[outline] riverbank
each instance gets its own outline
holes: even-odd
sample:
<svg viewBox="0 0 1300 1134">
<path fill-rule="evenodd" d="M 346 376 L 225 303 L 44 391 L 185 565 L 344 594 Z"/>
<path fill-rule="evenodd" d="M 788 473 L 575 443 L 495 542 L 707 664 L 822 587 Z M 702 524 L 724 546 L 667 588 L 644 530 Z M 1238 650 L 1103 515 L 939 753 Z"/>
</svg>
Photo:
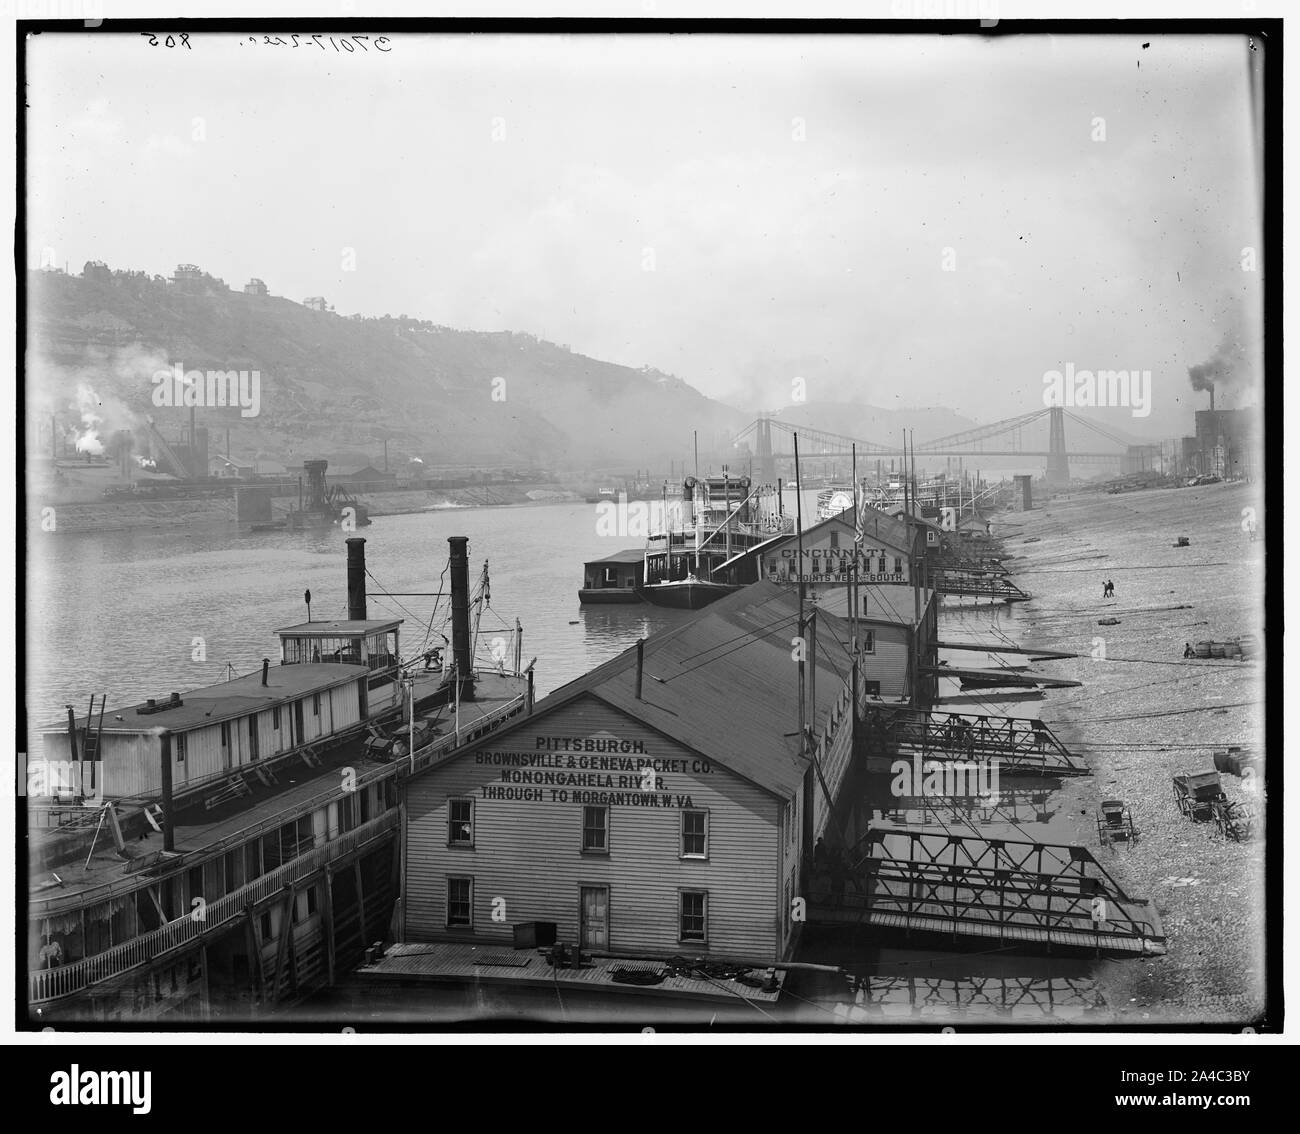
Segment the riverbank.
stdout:
<svg viewBox="0 0 1300 1134">
<path fill-rule="evenodd" d="M 28 515 L 34 530 L 49 522 L 46 508 L 52 509 L 55 534 L 103 533 L 133 530 L 164 530 L 170 528 L 210 528 L 227 526 L 236 531 L 234 500 L 222 498 L 154 500 L 75 501 L 45 505 L 33 499 L 29 504 Z M 500 485 L 444 490 L 402 490 L 358 496 L 372 518 L 460 508 L 508 507 L 582 502 L 581 495 L 556 485 L 543 484 L 528 486 Z M 298 504 L 296 496 L 273 498 L 272 513 L 277 520 Z"/>
<path fill-rule="evenodd" d="M 1183 659 L 1185 643 L 1263 634 L 1264 541 L 1251 543 L 1242 529 L 1243 507 L 1263 515 L 1262 485 L 1218 485 L 1055 500 L 1028 512 L 1005 514 L 994 528 L 1005 540 L 1014 580 L 1034 597 L 1019 607 L 1027 645 L 1077 652 L 1077 659 L 1038 663 L 1043 673 L 1080 680 L 1083 687 L 1050 692 L 1042 713 L 1065 743 L 1088 759 L 1094 776 L 1071 785 L 1062 799 L 1074 822 L 1075 842 L 1086 845 L 1126 892 L 1155 902 L 1169 940 L 1165 957 L 1102 962 L 1097 973 L 1113 1022 L 1249 1024 L 1262 1009 L 1264 993 L 1263 839 L 1233 843 L 1208 823 L 1195 823 L 1178 812 L 1170 779 L 1175 772 L 1212 770 L 1212 749 L 1233 744 L 1263 744 L 1263 659 Z M 1095 822 L 1100 799 L 1124 799 L 1141 835 L 1135 846 L 1100 847 Z M 1222 775 L 1227 798 L 1263 806 L 1235 776 Z M 1102 581 L 1114 580 L 1115 598 L 1102 599 Z"/>
</svg>

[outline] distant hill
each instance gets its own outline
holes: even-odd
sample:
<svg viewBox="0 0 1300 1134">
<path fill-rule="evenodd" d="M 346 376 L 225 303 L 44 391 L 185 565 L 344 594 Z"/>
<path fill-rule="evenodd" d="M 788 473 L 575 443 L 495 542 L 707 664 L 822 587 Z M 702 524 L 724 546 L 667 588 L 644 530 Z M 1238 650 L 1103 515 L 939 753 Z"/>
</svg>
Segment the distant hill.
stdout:
<svg viewBox="0 0 1300 1134">
<path fill-rule="evenodd" d="M 174 442 L 189 411 L 154 405 L 152 374 L 179 362 L 188 370 L 258 370 L 262 379 L 260 415 L 242 418 L 238 409 L 199 408 L 196 421 L 210 430 L 210 450 L 223 452 L 228 428 L 234 458 L 260 458 L 290 464 L 309 456 L 378 464 L 388 437 L 391 468 L 417 456 L 428 465 L 562 469 L 661 466 L 689 455 L 692 429 L 700 432 L 701 444 L 744 426 L 746 414 L 707 398 L 678 378 L 650 369 L 637 370 L 585 357 L 527 334 L 460 331 L 407 317 L 358 318 L 312 309 L 287 299 L 233 291 L 208 276 L 176 285 L 156 276 L 89 265 L 85 277 L 42 271 L 28 273 L 28 445 L 48 452 L 51 414 L 58 414 L 61 431 L 71 428 L 89 406 L 101 435 L 128 427 L 142 437 L 145 414 Z"/>
</svg>

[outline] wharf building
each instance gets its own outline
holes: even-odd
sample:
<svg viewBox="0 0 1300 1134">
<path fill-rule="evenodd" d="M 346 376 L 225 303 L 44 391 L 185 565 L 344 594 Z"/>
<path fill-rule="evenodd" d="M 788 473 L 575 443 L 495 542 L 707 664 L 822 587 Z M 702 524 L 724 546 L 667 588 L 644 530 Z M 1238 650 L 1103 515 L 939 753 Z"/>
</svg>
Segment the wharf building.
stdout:
<svg viewBox="0 0 1300 1134">
<path fill-rule="evenodd" d="M 416 973 L 434 981 L 459 946 L 508 948 L 519 924 L 552 924 L 559 939 L 589 951 L 656 956 L 743 957 L 770 964 L 791 957 L 801 929 L 796 900 L 804 892 L 816 840 L 845 844 L 856 837 L 850 789 L 864 685 L 849 650 L 849 625 L 822 611 L 800 635 L 798 598 L 792 589 L 761 581 L 707 607 L 685 624 L 653 636 L 537 703 L 535 711 L 409 780 L 405 793 L 403 943 L 422 943 Z M 806 745 L 799 739 L 798 640 L 806 643 Z M 396 956 L 387 971 L 412 973 L 407 960 Z"/>
<path fill-rule="evenodd" d="M 732 558 L 717 573 L 728 582 L 747 583 L 761 579 L 791 590 L 802 584 L 810 602 L 841 619 L 857 614 L 861 674 L 866 696 L 906 701 L 918 707 L 931 707 L 937 695 L 938 599 L 926 576 L 926 552 L 938 548 L 940 528 L 925 520 L 865 505 L 862 542 L 855 545 L 855 526 L 851 508 L 825 519 L 801 533 L 780 535 Z M 858 564 L 855 611 L 850 610 L 855 552 Z"/>
</svg>

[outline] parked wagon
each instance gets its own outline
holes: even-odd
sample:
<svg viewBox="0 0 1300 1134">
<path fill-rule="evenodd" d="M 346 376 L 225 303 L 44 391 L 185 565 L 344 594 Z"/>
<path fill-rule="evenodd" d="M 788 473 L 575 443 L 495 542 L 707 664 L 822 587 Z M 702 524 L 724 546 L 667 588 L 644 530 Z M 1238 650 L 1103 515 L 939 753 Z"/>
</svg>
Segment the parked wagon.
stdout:
<svg viewBox="0 0 1300 1134">
<path fill-rule="evenodd" d="M 1221 801 L 1227 802 L 1217 770 L 1205 772 L 1174 774 L 1172 778 L 1174 800 L 1183 815 L 1197 821 L 1209 821 L 1215 817 L 1214 806 Z"/>
<path fill-rule="evenodd" d="M 1138 834 L 1129 809 L 1122 800 L 1102 800 L 1097 822 L 1098 838 L 1101 845 L 1109 845 L 1116 841 L 1136 842 Z"/>
</svg>

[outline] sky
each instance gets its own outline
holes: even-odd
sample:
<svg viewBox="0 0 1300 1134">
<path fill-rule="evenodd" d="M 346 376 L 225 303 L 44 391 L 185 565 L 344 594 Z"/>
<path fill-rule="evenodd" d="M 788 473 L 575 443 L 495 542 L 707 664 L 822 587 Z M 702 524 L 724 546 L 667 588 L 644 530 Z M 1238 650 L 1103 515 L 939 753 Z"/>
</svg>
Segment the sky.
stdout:
<svg viewBox="0 0 1300 1134">
<path fill-rule="evenodd" d="M 1028 36 L 399 36 L 346 53 L 324 40 L 203 35 L 171 48 L 138 35 L 38 36 L 28 44 L 28 260 L 80 267 L 88 260 L 165 275 L 189 261 L 238 288 L 255 275 L 292 300 L 323 294 L 339 313 L 404 314 L 463 329 L 527 331 L 604 360 L 661 369 L 749 411 L 790 405 L 797 377 L 808 401 L 858 401 L 889 408 L 942 405 L 985 423 L 1042 408 L 1046 373 L 1064 368 L 1150 370 L 1151 416 L 1114 408 L 1116 426 L 1151 437 L 1186 432 L 1205 395 L 1192 393 L 1187 368 L 1213 356 L 1228 332 L 1255 342 L 1262 272 L 1257 153 L 1247 90 L 1249 47 L 1243 37 Z M 1243 269 L 1243 249 L 1256 250 L 1258 270 Z M 1243 379 L 1237 405 L 1256 397 Z"/>
</svg>

